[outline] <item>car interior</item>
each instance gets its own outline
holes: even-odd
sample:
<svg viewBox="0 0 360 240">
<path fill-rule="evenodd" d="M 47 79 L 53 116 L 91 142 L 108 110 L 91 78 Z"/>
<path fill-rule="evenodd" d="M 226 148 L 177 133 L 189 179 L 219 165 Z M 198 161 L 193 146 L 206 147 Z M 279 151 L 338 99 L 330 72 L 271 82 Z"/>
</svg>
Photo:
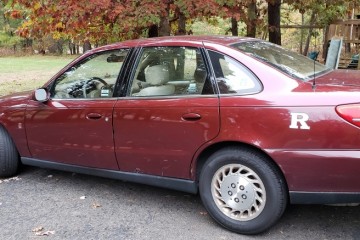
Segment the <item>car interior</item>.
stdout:
<svg viewBox="0 0 360 240">
<path fill-rule="evenodd" d="M 189 95 L 194 94 L 202 94 L 207 76 L 206 70 L 201 58 L 201 54 L 199 54 L 197 49 L 189 49 L 177 47 L 165 47 L 161 48 L 149 48 L 144 50 L 135 72 L 134 80 L 131 89 L 130 96 L 140 97 L 153 96 Z"/>
</svg>

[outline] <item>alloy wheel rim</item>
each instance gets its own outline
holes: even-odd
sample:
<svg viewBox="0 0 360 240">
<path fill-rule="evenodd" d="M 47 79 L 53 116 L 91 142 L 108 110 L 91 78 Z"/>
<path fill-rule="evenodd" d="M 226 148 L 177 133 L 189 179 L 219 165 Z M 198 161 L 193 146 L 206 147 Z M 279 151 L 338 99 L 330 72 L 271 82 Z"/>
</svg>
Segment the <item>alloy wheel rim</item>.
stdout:
<svg viewBox="0 0 360 240">
<path fill-rule="evenodd" d="M 255 218 L 260 215 L 264 208 L 266 203 L 266 191 L 263 183 L 260 177 L 251 169 L 240 164 L 229 164 L 220 168 L 214 175 L 212 180 L 211 189 L 213 199 L 220 211 L 227 216 L 235 220 L 242 221 L 248 221 Z"/>
</svg>

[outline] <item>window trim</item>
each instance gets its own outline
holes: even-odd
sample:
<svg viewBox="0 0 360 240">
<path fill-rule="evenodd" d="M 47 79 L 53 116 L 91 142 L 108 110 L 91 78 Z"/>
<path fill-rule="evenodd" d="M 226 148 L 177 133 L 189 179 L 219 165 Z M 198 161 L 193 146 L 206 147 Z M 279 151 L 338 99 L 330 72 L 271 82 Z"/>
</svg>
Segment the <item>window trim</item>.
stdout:
<svg viewBox="0 0 360 240">
<path fill-rule="evenodd" d="M 114 88 L 114 97 L 120 98 L 121 97 L 126 97 L 129 85 L 130 80 L 133 73 L 135 63 L 141 50 L 141 48 L 135 47 L 136 48 L 131 48 L 129 53 L 127 57 L 125 58 L 124 62 L 124 66 L 121 70 Z"/>
</svg>

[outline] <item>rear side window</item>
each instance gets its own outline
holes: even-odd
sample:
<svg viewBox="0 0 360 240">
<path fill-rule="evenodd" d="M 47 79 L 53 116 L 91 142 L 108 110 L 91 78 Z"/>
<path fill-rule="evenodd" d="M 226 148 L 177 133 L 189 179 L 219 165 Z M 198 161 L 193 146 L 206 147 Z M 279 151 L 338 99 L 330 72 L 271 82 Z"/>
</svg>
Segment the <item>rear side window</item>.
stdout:
<svg viewBox="0 0 360 240">
<path fill-rule="evenodd" d="M 251 94 L 260 92 L 262 90 L 262 86 L 257 78 L 253 73 L 240 63 L 234 59 L 230 57 L 217 52 L 212 51 L 208 51 L 215 74 L 220 94 Z"/>
</svg>

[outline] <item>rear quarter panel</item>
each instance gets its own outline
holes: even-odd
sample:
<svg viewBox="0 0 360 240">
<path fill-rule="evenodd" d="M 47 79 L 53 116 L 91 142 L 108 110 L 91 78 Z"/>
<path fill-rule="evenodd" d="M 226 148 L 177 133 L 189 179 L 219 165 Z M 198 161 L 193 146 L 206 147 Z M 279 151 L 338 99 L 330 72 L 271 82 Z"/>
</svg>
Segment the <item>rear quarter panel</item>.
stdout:
<svg viewBox="0 0 360 240">
<path fill-rule="evenodd" d="M 272 158 L 282 171 L 286 179 L 290 191 L 321 192 L 360 192 L 360 130 L 339 117 L 335 111 L 336 105 L 359 102 L 359 87 L 352 87 L 320 85 L 312 89 L 312 83 L 302 82 L 284 75 L 271 67 L 235 50 L 231 50 L 211 44 L 207 44 L 208 48 L 227 54 L 245 65 L 259 78 L 263 85 L 263 91 L 257 94 L 240 96 L 234 96 L 224 95 L 220 96 L 221 132 L 214 142 L 224 142 L 228 141 L 245 143 L 262 150 Z M 293 113 L 304 113 L 310 118 L 306 122 L 310 129 L 301 129 L 299 123 L 297 123 L 298 128 L 290 128 Z"/>
<path fill-rule="evenodd" d="M 286 178 L 290 191 L 353 192 L 360 192 L 360 156 L 359 147 L 360 131 L 337 116 L 332 106 L 289 106 L 275 107 L 267 106 L 245 107 L 241 105 L 241 100 L 237 99 L 240 106 L 235 106 L 227 100 L 221 99 L 221 126 L 222 130 L 217 140 L 222 141 L 233 141 L 242 142 L 263 150 L 275 161 L 282 170 Z M 308 125 L 311 129 L 290 128 L 292 112 L 308 114 L 309 118 Z"/>
</svg>

